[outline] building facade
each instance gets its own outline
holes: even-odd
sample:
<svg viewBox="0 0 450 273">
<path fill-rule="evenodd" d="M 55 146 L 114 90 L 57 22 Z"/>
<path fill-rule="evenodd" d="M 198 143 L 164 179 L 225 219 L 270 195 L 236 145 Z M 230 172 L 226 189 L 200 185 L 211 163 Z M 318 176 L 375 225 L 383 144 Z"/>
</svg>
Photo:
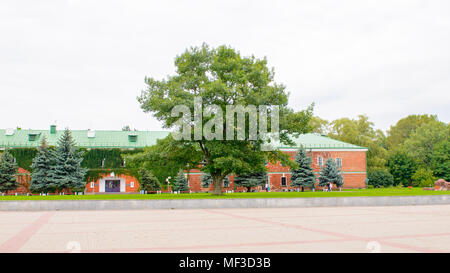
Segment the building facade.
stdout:
<svg viewBox="0 0 450 273">
<path fill-rule="evenodd" d="M 158 139 L 166 137 L 169 133 L 164 131 L 111 131 L 73 130 L 72 135 L 77 145 L 86 152 L 83 163 L 91 172 L 87 174 L 85 193 L 132 193 L 139 192 L 139 181 L 132 175 L 126 171 L 126 164 L 121 157 L 121 153 L 128 153 L 141 152 L 142 148 L 154 145 Z M 314 134 L 305 134 L 293 139 L 296 145 L 291 147 L 278 146 L 280 150 L 290 155 L 293 160 L 299 146 L 304 147 L 312 159 L 312 166 L 316 175 L 329 157 L 335 160 L 343 175 L 344 181 L 344 188 L 366 188 L 366 148 L 335 140 L 327 137 Z M 18 180 L 21 186 L 15 191 L 22 194 L 28 191 L 30 178 L 31 162 L 41 141 L 45 137 L 50 146 L 55 146 L 64 131 L 57 130 L 56 126 L 51 126 L 49 130 L 28 130 L 12 129 L 0 130 L 0 151 L 7 149 L 16 157 L 19 168 Z M 265 190 L 269 186 L 271 191 L 288 191 L 296 189 L 291 184 L 289 167 L 285 167 L 278 163 L 267 163 L 268 179 L 266 186 L 257 188 L 256 190 Z M 212 189 L 201 187 L 201 177 L 203 173 L 197 169 L 185 173 L 188 178 L 190 191 L 195 192 L 206 192 Z M 246 189 L 234 186 L 234 176 L 229 177 L 229 184 L 224 186 L 224 191 L 242 191 Z"/>
</svg>

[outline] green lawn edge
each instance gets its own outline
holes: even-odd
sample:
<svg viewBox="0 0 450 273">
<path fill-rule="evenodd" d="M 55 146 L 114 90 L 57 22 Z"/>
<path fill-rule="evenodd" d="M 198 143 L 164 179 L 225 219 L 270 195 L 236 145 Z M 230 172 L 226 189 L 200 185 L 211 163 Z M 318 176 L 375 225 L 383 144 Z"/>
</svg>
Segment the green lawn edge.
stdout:
<svg viewBox="0 0 450 273">
<path fill-rule="evenodd" d="M 384 188 L 382 189 L 357 189 L 329 192 L 316 191 L 314 192 L 266 192 L 244 193 L 230 193 L 219 196 L 215 196 L 208 193 L 164 194 L 109 194 L 87 195 L 65 195 L 43 196 L 0 196 L 0 201 L 38 200 L 159 200 L 182 199 L 227 199 L 250 198 L 304 198 L 327 197 L 359 197 L 382 196 L 408 196 L 431 195 L 445 195 L 450 194 L 450 191 L 436 191 L 424 190 L 420 188 Z"/>
</svg>

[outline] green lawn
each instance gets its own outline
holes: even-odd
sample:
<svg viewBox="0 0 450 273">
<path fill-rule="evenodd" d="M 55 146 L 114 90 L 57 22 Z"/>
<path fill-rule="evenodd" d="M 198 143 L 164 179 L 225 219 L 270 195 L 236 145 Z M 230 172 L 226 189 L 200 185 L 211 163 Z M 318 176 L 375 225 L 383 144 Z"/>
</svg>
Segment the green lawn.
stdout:
<svg viewBox="0 0 450 273">
<path fill-rule="evenodd" d="M 0 196 L 0 201 L 15 200 L 101 200 L 124 199 L 205 199 L 228 198 L 299 198 L 322 197 L 344 197 L 367 196 L 401 196 L 424 195 L 435 195 L 450 194 L 450 191 L 426 191 L 419 188 L 414 188 L 410 189 L 406 188 L 384 188 L 382 189 L 355 189 L 331 192 L 324 192 L 320 191 L 312 192 L 277 192 L 235 193 L 225 194 L 221 196 L 215 196 L 205 193 L 181 194 L 150 194 L 146 195 L 136 194 L 113 194 L 91 195 L 70 195 L 62 196 L 58 195 L 54 196 Z"/>
</svg>

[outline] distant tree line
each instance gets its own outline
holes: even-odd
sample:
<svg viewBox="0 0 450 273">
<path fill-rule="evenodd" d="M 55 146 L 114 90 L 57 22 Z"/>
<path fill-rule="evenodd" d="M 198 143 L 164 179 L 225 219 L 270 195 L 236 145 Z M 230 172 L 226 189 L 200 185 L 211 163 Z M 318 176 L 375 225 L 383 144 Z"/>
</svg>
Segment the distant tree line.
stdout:
<svg viewBox="0 0 450 273">
<path fill-rule="evenodd" d="M 424 187 L 432 185 L 436 179 L 442 178 L 450 182 L 450 124 L 439 121 L 436 115 L 410 115 L 401 119 L 385 133 L 381 130 L 374 128 L 374 124 L 365 115 L 361 115 L 356 119 L 342 118 L 330 122 L 315 116 L 309 121 L 312 132 L 328 136 L 335 139 L 368 148 L 367 157 L 368 184 L 373 187 L 406 186 Z"/>
</svg>

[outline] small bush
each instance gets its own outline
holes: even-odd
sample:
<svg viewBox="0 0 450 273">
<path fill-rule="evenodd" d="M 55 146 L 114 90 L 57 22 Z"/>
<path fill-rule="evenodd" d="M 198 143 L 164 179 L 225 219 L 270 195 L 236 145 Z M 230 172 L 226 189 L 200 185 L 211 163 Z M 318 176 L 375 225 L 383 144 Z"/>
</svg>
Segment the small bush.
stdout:
<svg viewBox="0 0 450 273">
<path fill-rule="evenodd" d="M 375 188 L 388 187 L 394 184 L 394 179 L 393 177 L 387 170 L 383 169 L 378 169 L 380 170 L 375 170 L 368 172 L 368 183 L 369 187 L 372 186 Z"/>
<path fill-rule="evenodd" d="M 412 185 L 415 187 L 427 187 L 432 186 L 434 185 L 434 181 L 436 181 L 436 177 L 433 176 L 433 172 L 431 170 L 420 168 L 422 169 L 419 169 L 413 174 L 412 179 Z"/>
</svg>

